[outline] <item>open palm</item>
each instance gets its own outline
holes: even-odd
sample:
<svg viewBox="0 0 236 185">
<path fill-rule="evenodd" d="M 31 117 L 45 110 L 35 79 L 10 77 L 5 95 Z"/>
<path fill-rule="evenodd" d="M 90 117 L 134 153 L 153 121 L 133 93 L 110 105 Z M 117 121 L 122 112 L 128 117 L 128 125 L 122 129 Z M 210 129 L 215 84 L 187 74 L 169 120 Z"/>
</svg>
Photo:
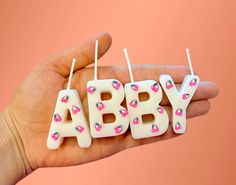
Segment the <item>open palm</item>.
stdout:
<svg viewBox="0 0 236 185">
<path fill-rule="evenodd" d="M 71 87 L 78 90 L 86 114 L 88 119 L 88 110 L 86 90 L 86 83 L 93 78 L 93 68 L 85 67 L 94 62 L 94 54 L 95 40 L 99 39 L 99 58 L 109 49 L 111 42 L 111 38 L 108 34 L 104 33 L 95 38 L 88 41 L 75 48 L 69 50 L 46 59 L 35 67 L 18 90 L 11 103 L 5 111 L 10 115 L 21 138 L 28 161 L 33 169 L 40 167 L 53 166 L 63 166 L 80 164 L 103 158 L 111 155 L 127 148 L 139 145 L 167 139 L 176 136 L 173 132 L 171 128 L 162 136 L 137 140 L 133 139 L 129 130 L 123 135 L 115 137 L 97 139 L 93 139 L 93 142 L 90 148 L 84 149 L 79 147 L 75 138 L 65 138 L 63 143 L 59 149 L 55 150 L 49 150 L 46 146 L 47 137 L 58 93 L 62 89 L 66 86 L 67 80 L 69 75 L 72 58 L 76 58 L 77 62 L 75 68 Z M 189 71 L 187 67 L 181 66 L 140 65 L 133 65 L 135 79 L 138 80 L 152 79 L 158 81 L 159 75 L 165 73 L 171 75 L 176 83 L 181 83 L 184 77 Z M 215 97 L 218 91 L 216 85 L 211 82 L 201 82 L 197 91 L 187 110 L 187 116 L 188 118 L 208 113 L 210 106 L 208 99 Z M 100 79 L 108 79 L 112 78 L 117 79 L 124 83 L 129 81 L 128 71 L 126 66 L 122 66 L 114 67 L 108 66 L 99 68 L 98 73 Z M 161 103 L 166 109 L 170 117 L 171 107 L 167 98 L 164 96 Z"/>
</svg>

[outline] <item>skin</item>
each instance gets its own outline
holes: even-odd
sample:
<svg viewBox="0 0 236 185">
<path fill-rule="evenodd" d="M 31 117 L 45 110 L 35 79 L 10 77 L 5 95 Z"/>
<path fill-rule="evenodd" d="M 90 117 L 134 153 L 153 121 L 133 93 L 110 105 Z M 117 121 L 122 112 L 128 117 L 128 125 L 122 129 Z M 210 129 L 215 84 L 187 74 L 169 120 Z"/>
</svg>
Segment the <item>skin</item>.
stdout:
<svg viewBox="0 0 236 185">
<path fill-rule="evenodd" d="M 71 86 L 72 89 L 77 89 L 84 107 L 85 112 L 88 120 L 88 110 L 86 90 L 86 84 L 88 80 L 92 80 L 93 76 L 93 68 L 86 66 L 94 62 L 95 39 L 99 39 L 99 50 L 98 54 L 100 58 L 109 48 L 111 44 L 111 39 L 110 35 L 106 33 L 102 33 L 95 38 L 82 43 L 77 47 L 68 50 L 47 58 L 34 67 L 34 68 L 17 91 L 14 97 L 9 105 L 1 115 L 3 124 L 12 125 L 12 128 L 16 129 L 14 133 L 18 135 L 15 137 L 19 139 L 22 155 L 24 155 L 27 162 L 25 164 L 33 171 L 40 167 L 63 166 L 76 165 L 85 163 L 100 159 L 114 154 L 122 150 L 132 147 L 173 138 L 177 136 L 173 132 L 170 126 L 168 131 L 162 136 L 145 139 L 141 139 L 137 140 L 133 139 L 129 130 L 123 135 L 115 137 L 94 139 L 91 147 L 87 149 L 83 149 L 79 147 L 75 138 L 65 138 L 63 143 L 59 149 L 55 150 L 51 150 L 47 149 L 46 144 L 49 129 L 58 93 L 60 90 L 66 87 L 68 77 L 70 72 L 71 62 L 73 58 L 77 59 Z M 189 71 L 188 67 L 182 66 L 150 65 L 133 65 L 133 71 L 136 81 L 148 79 L 158 80 L 160 74 L 170 74 L 173 78 L 176 84 L 181 84 L 184 77 Z M 187 118 L 199 116 L 205 114 L 209 111 L 210 107 L 209 99 L 214 98 L 218 93 L 218 89 L 215 83 L 204 81 L 200 84 L 187 110 Z M 99 67 L 98 72 L 99 79 L 108 79 L 112 78 L 120 80 L 124 84 L 130 81 L 128 71 L 126 66 L 108 66 L 106 67 Z M 171 106 L 165 95 L 160 105 L 165 106 L 171 120 Z"/>
</svg>

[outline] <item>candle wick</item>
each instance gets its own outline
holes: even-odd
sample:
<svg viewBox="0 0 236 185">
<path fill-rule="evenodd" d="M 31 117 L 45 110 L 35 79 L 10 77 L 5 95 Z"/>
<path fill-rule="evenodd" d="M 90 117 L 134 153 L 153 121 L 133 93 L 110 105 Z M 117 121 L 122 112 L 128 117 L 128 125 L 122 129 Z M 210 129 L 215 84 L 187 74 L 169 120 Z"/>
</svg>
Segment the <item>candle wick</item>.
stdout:
<svg viewBox="0 0 236 185">
<path fill-rule="evenodd" d="M 134 79 L 131 67 L 131 63 L 129 57 L 128 58 L 128 53 L 127 48 L 124 48 L 123 50 L 125 57 L 128 67 L 130 77 L 132 84 L 134 81 Z"/>
<path fill-rule="evenodd" d="M 96 40 L 95 45 L 95 60 L 94 73 L 94 80 L 97 80 L 97 70 L 98 56 L 98 40 Z"/>
<path fill-rule="evenodd" d="M 71 85 L 72 75 L 73 75 L 74 67 L 76 60 L 74 57 L 73 59 L 70 72 L 69 78 L 67 86 L 67 90 L 69 90 Z"/>
<path fill-rule="evenodd" d="M 189 48 L 186 48 L 186 53 L 189 66 L 191 74 L 192 75 L 194 75 L 194 73 L 193 69 L 190 55 L 190 51 Z"/>
</svg>

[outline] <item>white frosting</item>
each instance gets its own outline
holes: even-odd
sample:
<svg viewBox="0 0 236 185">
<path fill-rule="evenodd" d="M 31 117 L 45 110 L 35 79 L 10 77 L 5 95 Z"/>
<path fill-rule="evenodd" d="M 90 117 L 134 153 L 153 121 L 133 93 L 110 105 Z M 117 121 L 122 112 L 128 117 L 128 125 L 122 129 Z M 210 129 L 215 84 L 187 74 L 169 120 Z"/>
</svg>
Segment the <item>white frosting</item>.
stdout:
<svg viewBox="0 0 236 185">
<path fill-rule="evenodd" d="M 88 106 L 89 106 L 90 128 L 92 137 L 97 138 L 113 136 L 121 135 L 121 134 L 125 133 L 129 125 L 128 112 L 125 108 L 120 105 L 124 98 L 124 89 L 122 84 L 118 80 L 112 79 L 105 80 L 101 80 L 89 81 L 87 84 Z M 114 114 L 116 118 L 114 123 L 108 123 L 104 124 L 103 117 L 104 114 L 108 114 L 110 113 Z M 112 98 L 108 100 L 101 100 L 101 93 L 105 92 L 109 92 L 112 96 Z"/>
<path fill-rule="evenodd" d="M 61 90 L 59 93 L 51 125 L 48 137 L 47 144 L 48 148 L 51 149 L 56 149 L 60 146 L 63 141 L 64 137 L 76 137 L 79 145 L 81 148 L 85 148 L 90 146 L 91 144 L 91 138 L 88 125 L 78 93 L 76 90 Z M 72 121 L 70 122 L 69 123 L 66 119 L 69 110 L 71 115 Z"/>
<path fill-rule="evenodd" d="M 127 83 L 125 86 L 125 90 L 127 106 L 128 107 L 130 124 L 132 136 L 136 139 L 149 137 L 158 136 L 166 132 L 167 128 L 168 130 L 169 121 L 167 113 L 165 109 L 159 105 L 162 99 L 162 90 L 160 85 L 156 81 L 150 80 L 141 81 L 132 83 Z M 147 114 L 154 114 L 154 120 L 150 122 L 144 124 L 142 120 L 142 115 Z M 141 92 L 145 92 L 149 94 L 149 99 L 145 101 L 139 101 L 139 93 L 143 93 Z"/>
<path fill-rule="evenodd" d="M 172 106 L 172 126 L 175 133 L 185 133 L 186 129 L 186 109 L 192 98 L 199 84 L 200 80 L 198 76 L 194 75 L 186 75 L 181 87 L 178 91 L 175 85 L 171 76 L 164 74 L 160 76 L 160 82 Z"/>
</svg>

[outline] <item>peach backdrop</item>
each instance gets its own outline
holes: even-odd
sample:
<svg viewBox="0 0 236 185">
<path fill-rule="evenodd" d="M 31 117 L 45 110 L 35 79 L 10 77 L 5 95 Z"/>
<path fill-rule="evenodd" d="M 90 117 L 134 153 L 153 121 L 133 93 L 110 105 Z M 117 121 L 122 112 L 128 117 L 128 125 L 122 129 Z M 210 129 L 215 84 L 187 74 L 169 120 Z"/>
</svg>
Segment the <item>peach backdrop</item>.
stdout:
<svg viewBox="0 0 236 185">
<path fill-rule="evenodd" d="M 217 82 L 221 90 L 218 98 L 212 101 L 212 110 L 205 116 L 189 120 L 187 133 L 180 137 L 124 151 L 106 159 L 80 166 L 74 167 L 40 169 L 21 181 L 17 185 L 65 184 L 76 185 L 97 184 L 95 185 L 148 184 L 152 185 L 157 184 L 175 185 L 190 184 L 236 184 L 236 129 L 234 117 L 236 112 L 234 107 L 236 90 L 235 86 L 236 54 L 236 5 L 235 0 L 174 0 L 170 1 L 162 0 L 143 1 L 127 0 L 114 1 L 110 0 L 91 1 L 71 0 L 0 0 L 0 64 L 0 107 L 1 111 L 8 104 L 14 92 L 35 64 L 41 59 L 53 53 L 75 45 L 79 42 L 97 34 L 102 31 L 108 31 L 113 36 L 113 44 L 110 50 L 100 61 L 100 65 L 108 65 L 125 64 L 122 52 L 122 47 L 127 47 L 134 63 L 179 64 L 186 64 L 185 47 L 190 47 L 195 69 L 200 76 L 202 80 L 211 80 Z"/>
</svg>

